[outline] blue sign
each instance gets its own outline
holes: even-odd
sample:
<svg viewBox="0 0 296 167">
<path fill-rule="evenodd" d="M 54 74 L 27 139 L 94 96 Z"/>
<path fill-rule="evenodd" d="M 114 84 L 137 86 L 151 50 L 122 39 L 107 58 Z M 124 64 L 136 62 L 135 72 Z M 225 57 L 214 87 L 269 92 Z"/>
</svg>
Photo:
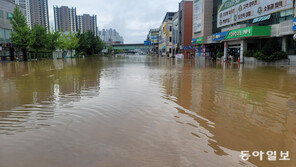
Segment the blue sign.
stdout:
<svg viewBox="0 0 296 167">
<path fill-rule="evenodd" d="M 146 46 L 150 46 L 151 45 L 151 41 L 144 41 L 144 45 Z"/>
<path fill-rule="evenodd" d="M 293 21 L 293 29 L 291 30 L 296 31 L 296 18 L 294 18 Z"/>
<path fill-rule="evenodd" d="M 189 46 L 189 50 L 192 50 L 193 48 L 193 46 Z"/>
<path fill-rule="evenodd" d="M 191 44 L 195 44 L 197 39 L 195 38 L 196 39 L 192 39 Z"/>
<path fill-rule="evenodd" d="M 189 48 L 186 46 L 184 46 L 184 50 L 187 50 Z"/>
<path fill-rule="evenodd" d="M 227 36 L 229 31 L 224 31 L 226 32 L 223 32 L 215 34 L 212 35 L 212 40 L 214 41 L 218 41 L 226 39 Z"/>
</svg>

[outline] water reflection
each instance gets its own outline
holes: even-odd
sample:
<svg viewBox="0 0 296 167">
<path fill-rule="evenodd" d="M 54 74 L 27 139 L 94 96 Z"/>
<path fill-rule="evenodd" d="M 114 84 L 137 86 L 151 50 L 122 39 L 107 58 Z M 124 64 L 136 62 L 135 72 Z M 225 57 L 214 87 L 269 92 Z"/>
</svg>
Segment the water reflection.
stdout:
<svg viewBox="0 0 296 167">
<path fill-rule="evenodd" d="M 236 64 L 226 65 L 216 64 L 191 60 L 183 61 L 145 56 L 130 56 L 114 58 L 75 59 L 21 63 L 10 63 L 0 64 L 0 148 L 0 166 L 60 167 L 67 166 L 124 166 L 159 167 L 168 166 L 172 167 L 219 166 L 292 166 L 296 163 L 294 157 L 296 149 L 296 68 L 290 67 L 245 66 Z M 249 162 L 241 162 L 239 155 L 242 150 L 254 151 L 261 150 L 290 151 L 291 161 L 284 162 L 280 161 L 272 162 L 266 160 L 253 159 Z"/>
<path fill-rule="evenodd" d="M 194 124 L 189 120 L 182 123 L 197 129 L 191 134 L 199 138 L 204 135 L 208 141 L 208 145 L 213 148 L 215 154 L 221 156 L 228 155 L 227 151 L 228 149 L 239 152 L 243 150 L 254 151 L 258 150 L 267 151 L 273 150 L 280 151 L 290 151 L 292 158 L 296 153 L 296 120 L 295 109 L 296 86 L 295 74 L 289 74 L 289 68 L 265 67 L 250 67 L 236 66 L 223 66 L 215 64 L 211 64 L 201 67 L 198 63 L 185 61 L 182 67 L 176 69 L 172 72 L 175 66 L 171 64 L 167 65 L 167 71 L 164 76 L 163 83 L 166 95 L 174 102 L 188 110 L 178 109 L 179 113 L 176 117 L 179 124 L 183 114 L 195 120 Z M 293 166 L 296 161 L 293 157 L 291 162 L 275 162 L 269 163 L 267 160 L 263 161 L 252 159 L 251 162 L 260 166 Z M 200 126 L 205 129 L 207 133 L 200 131 Z M 200 119 L 197 115 L 205 119 Z"/>
<path fill-rule="evenodd" d="M 46 120 L 54 117 L 55 112 L 60 107 L 65 107 L 70 103 L 79 102 L 82 97 L 90 97 L 98 95 L 100 87 L 100 75 L 103 64 L 103 62 L 99 60 L 88 59 L 84 61 L 78 61 L 74 59 L 69 59 L 67 60 L 49 60 L 45 61 L 21 63 L 19 62 L 9 62 L 0 64 L 0 68 L 1 78 L 0 83 L 1 87 L 0 92 L 0 134 L 13 134 L 16 132 L 23 132 L 29 129 L 42 127 L 50 125 L 39 121 Z"/>
</svg>

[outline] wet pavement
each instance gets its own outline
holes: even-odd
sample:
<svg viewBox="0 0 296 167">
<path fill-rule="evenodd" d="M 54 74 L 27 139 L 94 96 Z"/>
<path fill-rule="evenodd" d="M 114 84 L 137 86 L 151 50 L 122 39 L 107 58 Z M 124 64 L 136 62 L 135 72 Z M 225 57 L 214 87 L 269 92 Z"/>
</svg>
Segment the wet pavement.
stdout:
<svg viewBox="0 0 296 167">
<path fill-rule="evenodd" d="M 145 56 L 130 56 L 118 58 L 95 58 L 83 59 L 51 60 L 35 62 L 14 62 L 0 63 L 0 167 L 79 167 L 83 166 L 94 167 L 152 167 L 243 166 L 296 166 L 296 67 L 253 66 L 232 64 L 226 65 L 189 60 L 183 61 Z M 291 161 L 268 161 L 266 153 L 261 161 L 259 157 L 252 157 L 246 162 L 242 161 L 240 157 L 241 151 L 278 151 L 277 159 L 280 159 L 280 151 L 289 151 Z"/>
</svg>

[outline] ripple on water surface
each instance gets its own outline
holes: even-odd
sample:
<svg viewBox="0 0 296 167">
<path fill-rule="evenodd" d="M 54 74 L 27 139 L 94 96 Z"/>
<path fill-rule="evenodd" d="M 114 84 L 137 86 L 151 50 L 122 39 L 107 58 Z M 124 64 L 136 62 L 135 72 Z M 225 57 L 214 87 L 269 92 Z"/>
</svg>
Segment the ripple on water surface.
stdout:
<svg viewBox="0 0 296 167">
<path fill-rule="evenodd" d="M 273 162 L 263 161 L 253 158 L 247 163 L 241 161 L 239 155 L 242 150 L 254 151 L 259 149 L 263 151 L 275 150 L 280 151 L 290 150 L 291 157 L 296 154 L 296 122 L 296 87 L 296 76 L 294 67 L 284 68 L 270 67 L 210 64 L 196 61 L 183 61 L 145 56 L 130 57 L 106 58 L 76 59 L 20 63 L 0 63 L 0 141 L 0 166 L 45 166 L 160 166 L 183 166 L 187 167 L 200 166 L 292 166 L 295 162 L 295 158 L 287 162 Z"/>
</svg>

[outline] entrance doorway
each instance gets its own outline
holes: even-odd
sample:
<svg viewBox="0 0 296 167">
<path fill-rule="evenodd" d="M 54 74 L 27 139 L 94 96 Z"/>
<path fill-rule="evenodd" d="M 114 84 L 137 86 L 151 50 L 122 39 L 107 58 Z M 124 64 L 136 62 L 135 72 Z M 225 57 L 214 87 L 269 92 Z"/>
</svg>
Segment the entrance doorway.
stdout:
<svg viewBox="0 0 296 167">
<path fill-rule="evenodd" d="M 241 48 L 240 44 L 236 44 L 238 45 L 229 45 L 228 52 L 228 57 L 229 61 L 237 62 L 240 57 L 240 48 Z"/>
</svg>

